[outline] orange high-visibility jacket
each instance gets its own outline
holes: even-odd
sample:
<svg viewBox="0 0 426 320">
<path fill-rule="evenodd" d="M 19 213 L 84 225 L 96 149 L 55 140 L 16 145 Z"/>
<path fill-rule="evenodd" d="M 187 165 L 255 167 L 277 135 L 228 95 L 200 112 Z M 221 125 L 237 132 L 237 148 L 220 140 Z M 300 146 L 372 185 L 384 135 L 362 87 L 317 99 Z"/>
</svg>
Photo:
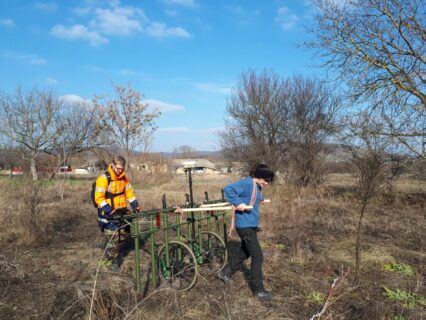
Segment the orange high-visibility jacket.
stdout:
<svg viewBox="0 0 426 320">
<path fill-rule="evenodd" d="M 130 183 L 128 179 L 125 175 L 124 170 L 118 177 L 114 172 L 111 165 L 108 168 L 111 178 L 109 185 L 107 177 L 104 173 L 98 177 L 96 181 L 95 196 L 94 194 L 95 201 L 99 208 L 101 208 L 105 205 L 108 204 L 113 210 L 119 208 L 125 208 L 127 204 L 126 200 L 130 203 L 136 200 L 134 192 Z M 106 196 L 107 192 L 115 194 L 125 192 L 122 194 L 117 196 L 112 199 L 107 199 Z"/>
</svg>

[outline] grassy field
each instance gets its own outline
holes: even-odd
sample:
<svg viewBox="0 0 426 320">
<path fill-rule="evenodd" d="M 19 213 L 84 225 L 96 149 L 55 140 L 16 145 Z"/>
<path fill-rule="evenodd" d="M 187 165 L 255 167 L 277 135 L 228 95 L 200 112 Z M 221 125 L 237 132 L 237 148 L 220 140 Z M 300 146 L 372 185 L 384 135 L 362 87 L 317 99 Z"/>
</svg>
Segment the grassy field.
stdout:
<svg viewBox="0 0 426 320">
<path fill-rule="evenodd" d="M 248 286 L 244 270 L 234 275 L 232 286 L 227 287 L 214 276 L 200 276 L 195 287 L 187 292 L 176 292 L 163 285 L 155 288 L 146 283 L 149 270 L 149 255 L 143 250 L 141 264 L 144 293 L 136 293 L 134 289 L 133 253 L 127 257 L 120 272 L 114 273 L 102 261 L 102 250 L 96 247 L 102 241 L 96 220 L 96 214 L 89 197 L 92 181 L 52 182 L 33 183 L 28 180 L 0 178 L 1 204 L 4 211 L 0 218 L 0 319 L 90 319 L 119 319 L 309 319 L 322 309 L 333 281 L 344 271 L 348 273 L 329 301 L 322 319 L 426 319 L 426 254 L 425 250 L 426 228 L 426 182 L 402 178 L 386 188 L 367 208 L 363 233 L 362 271 L 359 285 L 353 285 L 355 238 L 359 209 L 354 178 L 349 175 L 330 175 L 325 185 L 316 189 L 298 189 L 278 184 L 267 187 L 264 193 L 271 198 L 271 203 L 261 208 L 261 231 L 259 235 L 264 252 L 265 286 L 275 294 L 273 302 L 265 303 L 253 298 Z M 184 203 L 188 187 L 184 176 L 169 177 L 147 177 L 146 181 L 133 181 L 144 209 L 161 207 L 161 197 L 165 192 L 169 206 Z M 206 190 L 211 199 L 219 199 L 224 185 L 239 178 L 235 176 L 215 176 L 211 177 L 196 175 L 194 179 L 194 199 L 202 202 Z M 230 249 L 238 245 L 237 239 L 230 239 Z"/>
</svg>

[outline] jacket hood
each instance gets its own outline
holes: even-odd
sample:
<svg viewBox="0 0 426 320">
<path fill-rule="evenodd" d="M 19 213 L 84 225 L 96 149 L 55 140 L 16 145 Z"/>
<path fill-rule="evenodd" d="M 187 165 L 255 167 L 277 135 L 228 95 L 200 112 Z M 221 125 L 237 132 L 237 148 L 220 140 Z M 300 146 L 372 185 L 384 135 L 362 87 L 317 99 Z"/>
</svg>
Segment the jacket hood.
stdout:
<svg viewBox="0 0 426 320">
<path fill-rule="evenodd" d="M 111 163 L 108 167 L 108 172 L 110 173 L 112 180 L 118 180 L 124 177 L 125 175 L 125 171 L 122 171 L 120 175 L 116 175 L 116 174 L 113 169 L 112 166 L 112 165 Z"/>
</svg>

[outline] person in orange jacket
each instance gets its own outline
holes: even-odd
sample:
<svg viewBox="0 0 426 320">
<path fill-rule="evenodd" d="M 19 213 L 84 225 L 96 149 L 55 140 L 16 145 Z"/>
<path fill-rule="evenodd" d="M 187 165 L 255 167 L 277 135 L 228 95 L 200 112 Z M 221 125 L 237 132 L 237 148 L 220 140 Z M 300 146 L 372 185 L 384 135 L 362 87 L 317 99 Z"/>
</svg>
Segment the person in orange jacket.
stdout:
<svg viewBox="0 0 426 320">
<path fill-rule="evenodd" d="M 94 192 L 94 200 L 98 208 L 98 224 L 105 237 L 104 247 L 108 245 L 106 254 L 109 259 L 112 259 L 112 269 L 115 271 L 119 270 L 124 258 L 133 247 L 133 242 L 130 233 L 130 226 L 121 227 L 117 221 L 111 221 L 114 213 L 127 208 L 128 202 L 134 211 L 141 211 L 133 189 L 128 179 L 125 174 L 125 170 L 126 160 L 121 156 L 115 156 L 112 162 L 108 167 L 107 171 L 96 179 L 96 184 Z M 118 230 L 122 231 L 123 239 L 118 239 L 122 237 L 114 237 L 114 243 L 110 243 L 110 237 Z"/>
</svg>

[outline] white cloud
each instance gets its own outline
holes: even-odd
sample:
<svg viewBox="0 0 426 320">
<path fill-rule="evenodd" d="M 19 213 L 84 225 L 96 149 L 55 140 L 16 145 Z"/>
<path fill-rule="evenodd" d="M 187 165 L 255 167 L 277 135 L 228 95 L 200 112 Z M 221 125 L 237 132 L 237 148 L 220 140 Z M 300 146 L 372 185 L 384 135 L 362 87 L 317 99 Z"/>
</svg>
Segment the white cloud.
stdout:
<svg viewBox="0 0 426 320">
<path fill-rule="evenodd" d="M 74 94 L 70 94 L 68 95 L 64 95 L 59 97 L 62 101 L 66 103 L 79 104 L 90 104 L 91 102 L 90 100 L 86 99 Z"/>
<path fill-rule="evenodd" d="M 354 0 L 327 0 L 329 3 L 330 4 L 338 7 L 342 7 L 351 3 Z M 305 0 L 305 4 L 310 5 L 312 5 L 312 0 Z"/>
<path fill-rule="evenodd" d="M 224 130 L 224 127 L 209 127 L 211 128 L 206 128 L 194 130 L 197 134 L 208 135 L 215 134 L 219 132 Z"/>
<path fill-rule="evenodd" d="M 150 108 L 155 108 L 164 113 L 173 112 L 183 111 L 185 109 L 184 106 L 176 104 L 172 104 L 153 99 L 148 99 L 143 102 L 147 103 Z"/>
<path fill-rule="evenodd" d="M 34 5 L 35 8 L 42 11 L 50 13 L 56 12 L 57 10 L 57 4 L 54 2 L 35 2 Z"/>
<path fill-rule="evenodd" d="M 51 77 L 47 77 L 45 80 L 46 84 L 51 85 L 53 86 L 58 84 L 60 82 L 56 79 Z"/>
<path fill-rule="evenodd" d="M 241 26 L 245 26 L 249 25 L 259 17 L 260 13 L 261 12 L 257 9 L 253 10 L 248 10 L 245 8 L 241 6 L 226 6 L 225 8 L 230 14 L 234 16 L 233 18 L 236 23 Z"/>
<path fill-rule="evenodd" d="M 52 34 L 58 38 L 73 39 L 82 39 L 88 41 L 93 45 L 99 45 L 108 43 L 111 36 L 128 36 L 137 33 L 142 33 L 151 37 L 164 38 L 172 37 L 183 38 L 189 38 L 191 35 L 184 29 L 180 27 L 170 27 L 164 23 L 150 21 L 142 9 L 131 6 L 120 6 L 120 0 L 103 1 L 97 0 L 86 0 L 84 6 L 74 8 L 73 13 L 81 18 L 86 20 L 86 22 L 71 26 L 57 25 L 52 28 Z M 194 3 L 192 1 L 187 3 Z M 173 14 L 173 12 L 168 13 Z"/>
<path fill-rule="evenodd" d="M 125 68 L 125 69 L 118 70 L 118 74 L 127 76 L 131 75 L 135 75 L 138 73 L 133 70 Z"/>
<path fill-rule="evenodd" d="M 13 27 L 15 24 L 13 20 L 11 19 L 0 19 L 0 26 Z"/>
<path fill-rule="evenodd" d="M 285 6 L 283 6 L 278 8 L 277 16 L 275 19 L 281 26 L 283 30 L 287 31 L 292 29 L 300 19 L 300 18 L 289 9 Z"/>
<path fill-rule="evenodd" d="M 147 32 L 150 36 L 158 38 L 174 37 L 187 38 L 191 37 L 191 36 L 185 29 L 178 27 L 168 27 L 164 23 L 154 22 L 147 28 Z"/>
<path fill-rule="evenodd" d="M 225 95 L 229 95 L 231 92 L 231 88 L 226 86 L 221 85 L 214 83 L 209 82 L 206 82 L 202 83 L 193 83 L 194 86 L 198 89 L 202 91 L 211 93 Z"/>
<path fill-rule="evenodd" d="M 173 127 L 169 128 L 160 128 L 156 131 L 159 133 L 171 133 L 182 134 L 191 133 L 191 131 L 189 128 L 185 127 Z"/>
<path fill-rule="evenodd" d="M 178 14 L 179 13 L 175 10 L 172 10 L 166 9 L 165 12 L 166 15 L 171 16 L 177 16 Z"/>
<path fill-rule="evenodd" d="M 92 10 L 92 8 L 88 7 L 77 7 L 73 9 L 72 8 L 72 12 L 80 16 L 84 16 L 89 14 Z"/>
<path fill-rule="evenodd" d="M 100 67 L 95 65 L 90 65 L 92 66 L 87 66 L 87 69 L 95 72 L 104 72 L 104 69 Z"/>
<path fill-rule="evenodd" d="M 99 33 L 95 31 L 91 31 L 83 25 L 75 25 L 68 27 L 61 25 L 57 25 L 52 28 L 51 32 L 55 37 L 67 39 L 80 39 L 89 41 L 91 45 L 97 46 L 98 45 L 104 44 L 109 42 L 108 38 L 104 37 Z"/>
<path fill-rule="evenodd" d="M 142 21 L 146 21 L 147 19 L 144 13 L 141 9 L 130 7 L 119 7 L 112 9 L 101 9 L 99 8 L 95 10 L 96 17 L 91 22 L 91 27 L 106 35 L 128 35 L 134 32 L 142 31 L 142 27 L 141 22 L 133 17 L 139 17 Z"/>
<path fill-rule="evenodd" d="M 1 52 L 1 55 L 5 58 L 30 64 L 39 65 L 46 64 L 47 60 L 43 58 L 38 57 L 37 55 L 24 53 L 13 51 L 12 51 L 5 50 Z"/>
<path fill-rule="evenodd" d="M 197 5 L 194 0 L 166 0 L 166 3 L 173 5 L 178 5 L 188 7 L 196 7 Z"/>
</svg>

